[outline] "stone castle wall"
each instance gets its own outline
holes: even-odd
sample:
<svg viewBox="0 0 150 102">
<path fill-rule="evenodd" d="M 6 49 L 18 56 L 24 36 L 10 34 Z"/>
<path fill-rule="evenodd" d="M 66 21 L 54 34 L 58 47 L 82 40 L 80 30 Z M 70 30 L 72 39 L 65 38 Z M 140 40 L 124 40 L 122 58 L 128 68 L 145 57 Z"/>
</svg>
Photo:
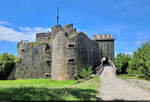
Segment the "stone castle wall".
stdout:
<svg viewBox="0 0 150 102">
<path fill-rule="evenodd" d="M 43 78 L 50 77 L 51 73 L 51 49 L 49 45 L 50 44 L 42 43 L 34 43 L 24 42 L 22 43 L 18 43 L 18 54 L 20 59 L 19 62 L 16 63 L 15 73 L 14 77 L 17 79 L 18 79 L 22 78 L 20 79 L 35 78 Z"/>
<path fill-rule="evenodd" d="M 51 37 L 51 32 L 46 32 L 48 33 L 37 33 L 36 36 L 36 42 L 44 43 L 48 43 L 49 45 Z"/>
<path fill-rule="evenodd" d="M 100 63 L 100 60 L 101 58 L 99 54 L 99 47 L 97 43 L 96 42 L 96 41 L 89 39 L 87 35 L 82 32 L 78 32 L 76 37 L 78 45 L 79 60 L 80 63 L 86 65 L 92 65 L 93 69 L 97 67 Z"/>
<path fill-rule="evenodd" d="M 112 41 L 97 41 L 89 39 L 87 35 L 82 32 L 76 32 L 76 30 L 71 23 L 63 27 L 62 29 L 61 25 L 57 25 L 53 27 L 52 26 L 51 32 L 43 33 L 37 33 L 36 36 L 36 42 L 22 42 L 18 43 L 18 55 L 20 59 L 20 61 L 16 63 L 16 68 L 12 71 L 11 78 L 14 74 L 14 78 L 18 79 L 37 78 L 44 78 L 51 77 L 56 80 L 70 80 L 75 79 L 76 76 L 81 72 L 82 68 L 86 68 L 82 66 L 89 65 L 91 65 L 93 69 L 100 65 L 102 57 L 107 56 L 110 58 L 114 58 L 114 42 Z"/>
<path fill-rule="evenodd" d="M 92 65 L 93 67 L 94 68 L 98 66 L 100 64 L 99 51 L 97 43 L 94 41 L 89 39 L 85 34 L 81 32 L 75 33 L 69 33 L 64 31 L 60 31 L 55 37 L 53 40 L 52 47 L 53 47 L 52 56 L 52 78 L 56 80 L 71 80 L 75 78 L 80 72 L 82 68 L 82 66 L 87 65 Z"/>
</svg>

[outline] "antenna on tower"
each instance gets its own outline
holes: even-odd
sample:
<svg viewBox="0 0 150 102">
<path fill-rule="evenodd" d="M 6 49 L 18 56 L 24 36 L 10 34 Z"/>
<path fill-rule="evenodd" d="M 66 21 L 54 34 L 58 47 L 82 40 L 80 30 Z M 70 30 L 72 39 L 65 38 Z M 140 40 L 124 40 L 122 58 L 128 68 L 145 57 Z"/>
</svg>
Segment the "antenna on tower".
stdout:
<svg viewBox="0 0 150 102">
<path fill-rule="evenodd" d="M 57 6 L 57 27 L 59 24 L 59 6 Z"/>
</svg>

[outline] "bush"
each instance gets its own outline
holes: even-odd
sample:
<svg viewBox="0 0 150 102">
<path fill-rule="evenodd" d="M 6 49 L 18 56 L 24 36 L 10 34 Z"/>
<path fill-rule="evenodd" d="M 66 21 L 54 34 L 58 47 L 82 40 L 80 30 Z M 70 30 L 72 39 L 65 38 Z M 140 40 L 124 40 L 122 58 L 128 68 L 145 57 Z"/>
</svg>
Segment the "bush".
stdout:
<svg viewBox="0 0 150 102">
<path fill-rule="evenodd" d="M 124 74 L 128 73 L 127 69 L 129 64 L 130 59 L 131 61 L 131 56 L 128 54 L 123 54 L 121 53 L 117 55 L 115 59 L 115 65 L 117 69 L 117 74 Z"/>
<path fill-rule="evenodd" d="M 0 80 L 6 80 L 9 75 L 13 69 L 15 65 L 15 62 L 8 62 L 4 61 L 6 62 L 1 63 L 3 62 L 0 63 Z"/>
<path fill-rule="evenodd" d="M 2 53 L 4 54 L 0 55 L 0 80 L 4 80 L 7 79 L 7 78 L 14 67 L 15 65 L 15 59 L 16 57 L 12 55 L 7 53 Z"/>
<path fill-rule="evenodd" d="M 150 80 L 150 44 L 148 42 L 144 43 L 141 47 L 142 48 L 139 48 L 135 53 L 134 51 L 133 57 L 129 63 L 129 68 L 132 73 L 138 74 L 144 76 L 144 79 L 146 79 Z"/>
<path fill-rule="evenodd" d="M 142 44 L 140 48 L 138 48 L 138 50 L 133 53 L 132 57 L 128 55 L 122 54 L 118 54 L 115 59 L 115 63 L 117 70 L 118 73 L 125 74 L 125 73 L 132 74 L 136 74 L 140 76 L 142 76 L 142 78 L 149 80 L 150 80 L 150 45 L 147 41 L 146 43 Z"/>
<path fill-rule="evenodd" d="M 81 78 L 89 78 L 92 73 L 92 66 L 86 66 L 82 67 L 82 69 L 80 73 Z"/>
</svg>

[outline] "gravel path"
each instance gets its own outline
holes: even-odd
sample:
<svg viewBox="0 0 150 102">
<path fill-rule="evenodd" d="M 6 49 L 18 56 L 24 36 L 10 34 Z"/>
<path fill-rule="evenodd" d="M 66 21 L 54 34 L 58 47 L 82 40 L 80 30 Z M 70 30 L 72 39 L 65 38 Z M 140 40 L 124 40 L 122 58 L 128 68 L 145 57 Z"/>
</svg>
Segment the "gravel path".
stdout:
<svg viewBox="0 0 150 102">
<path fill-rule="evenodd" d="M 115 69 L 113 67 L 109 66 L 105 66 L 104 69 L 104 70 L 100 76 L 101 80 L 101 86 L 99 90 L 100 91 L 99 98 L 101 98 L 103 100 L 150 100 L 150 91 L 145 90 L 137 85 L 131 83 L 127 81 L 117 78 L 115 74 Z"/>
<path fill-rule="evenodd" d="M 138 86 L 150 91 L 150 81 L 141 80 L 135 79 L 127 79 L 128 82 L 133 84 L 138 85 Z"/>
</svg>

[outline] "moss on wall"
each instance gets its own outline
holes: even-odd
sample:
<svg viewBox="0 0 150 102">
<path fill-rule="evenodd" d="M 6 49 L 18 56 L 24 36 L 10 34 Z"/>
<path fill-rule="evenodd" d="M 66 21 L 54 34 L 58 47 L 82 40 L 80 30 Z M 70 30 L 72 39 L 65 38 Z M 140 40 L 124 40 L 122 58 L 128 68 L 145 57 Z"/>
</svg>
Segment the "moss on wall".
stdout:
<svg viewBox="0 0 150 102">
<path fill-rule="evenodd" d="M 16 63 L 21 62 L 21 58 L 18 56 L 15 61 Z"/>
<path fill-rule="evenodd" d="M 31 42 L 32 46 L 36 47 L 40 45 L 40 43 L 38 42 Z"/>
<path fill-rule="evenodd" d="M 77 35 L 76 32 L 71 32 L 73 33 L 69 34 L 69 37 L 72 38 L 73 38 Z"/>
</svg>

